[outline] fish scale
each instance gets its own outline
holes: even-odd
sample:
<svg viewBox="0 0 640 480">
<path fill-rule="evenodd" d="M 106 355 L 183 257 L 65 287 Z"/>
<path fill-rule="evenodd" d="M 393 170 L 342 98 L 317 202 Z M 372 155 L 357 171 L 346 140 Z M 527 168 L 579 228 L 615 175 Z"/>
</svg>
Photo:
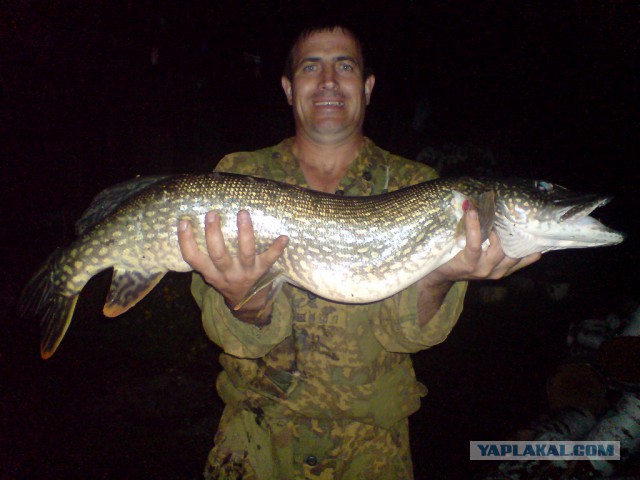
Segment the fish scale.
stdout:
<svg viewBox="0 0 640 480">
<path fill-rule="evenodd" d="M 465 245 L 463 207 L 467 201 L 477 206 L 484 239 L 494 227 L 507 255 L 517 257 L 553 249 L 610 245 L 621 242 L 622 236 L 588 216 L 593 209 L 607 202 L 609 198 L 592 195 L 579 195 L 546 182 L 483 180 L 470 178 L 438 179 L 381 195 L 362 197 L 331 195 L 273 181 L 233 174 L 216 173 L 205 175 L 186 175 L 141 178 L 137 189 L 135 181 L 113 187 L 98 195 L 78 224 L 80 235 L 68 248 L 56 251 L 26 286 L 19 303 L 19 313 L 24 316 L 40 316 L 42 328 L 41 354 L 46 359 L 54 353 L 69 326 L 78 296 L 85 284 L 100 271 L 113 267 L 113 278 L 103 311 L 106 316 L 117 316 L 134 306 L 170 271 L 186 272 L 192 269 L 182 258 L 178 242 L 177 229 L 180 219 L 193 222 L 197 244 L 205 252 L 204 219 L 208 211 L 216 211 L 220 216 L 223 233 L 231 253 L 237 254 L 237 211 L 246 210 L 251 214 L 258 251 L 265 250 L 280 234 L 289 236 L 288 246 L 269 272 L 247 296 L 268 285 L 273 285 L 270 298 L 274 297 L 283 283 L 288 282 L 332 301 L 351 303 L 366 303 L 384 299 L 411 285 L 456 255 Z"/>
<path fill-rule="evenodd" d="M 283 255 L 274 266 L 271 273 L 284 272 L 289 282 L 311 291 L 317 295 L 337 301 L 363 303 L 379 300 L 393 294 L 418 280 L 428 270 L 433 268 L 427 257 L 442 258 L 441 250 L 424 246 L 426 238 L 433 246 L 442 239 L 443 235 L 455 229 L 462 212 L 446 216 L 448 223 L 443 222 L 440 213 L 451 203 L 452 189 L 443 183 L 429 183 L 377 197 L 346 197 L 323 194 L 293 187 L 285 189 L 280 185 L 269 182 L 248 183 L 242 178 L 234 178 L 223 191 L 220 205 L 207 205 L 204 212 L 211 208 L 221 213 L 224 233 L 232 252 L 236 254 L 235 222 L 236 212 L 241 209 L 248 210 L 252 217 L 259 249 L 265 248 L 279 235 L 289 235 L 290 242 Z M 403 279 L 394 274 L 404 266 Z M 424 198 L 435 198 L 437 202 L 425 202 Z M 265 198 L 276 199 L 265 203 Z M 438 221 L 428 220 L 439 216 Z M 204 238 L 198 239 L 204 246 Z"/>
</svg>

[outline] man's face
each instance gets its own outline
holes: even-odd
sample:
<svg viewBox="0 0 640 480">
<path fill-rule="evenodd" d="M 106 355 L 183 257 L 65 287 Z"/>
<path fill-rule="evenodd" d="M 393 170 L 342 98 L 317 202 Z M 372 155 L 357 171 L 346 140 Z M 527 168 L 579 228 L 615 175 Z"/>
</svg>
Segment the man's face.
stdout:
<svg viewBox="0 0 640 480">
<path fill-rule="evenodd" d="M 282 77 L 282 85 L 289 103 L 293 108 L 297 132 L 319 143 L 329 143 L 345 140 L 356 134 L 361 134 L 364 120 L 365 108 L 369 101 L 375 80 L 373 76 L 363 79 L 363 60 L 357 44 L 351 35 L 339 29 L 331 31 L 316 32 L 300 42 L 295 50 L 293 69 L 293 80 Z"/>
</svg>

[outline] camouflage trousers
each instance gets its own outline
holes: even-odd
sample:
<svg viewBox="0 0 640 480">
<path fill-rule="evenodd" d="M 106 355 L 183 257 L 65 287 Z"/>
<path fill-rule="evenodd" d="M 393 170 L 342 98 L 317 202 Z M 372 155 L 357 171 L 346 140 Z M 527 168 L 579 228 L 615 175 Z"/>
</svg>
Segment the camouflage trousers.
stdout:
<svg viewBox="0 0 640 480">
<path fill-rule="evenodd" d="M 353 479 L 400 480 L 413 479 L 407 418 L 387 430 L 360 422 L 328 421 L 298 417 L 279 419 L 267 418 L 260 412 L 253 412 L 226 406 L 215 439 L 215 446 L 210 452 L 204 474 L 206 480 L 269 480 L 280 479 L 349 480 Z"/>
</svg>

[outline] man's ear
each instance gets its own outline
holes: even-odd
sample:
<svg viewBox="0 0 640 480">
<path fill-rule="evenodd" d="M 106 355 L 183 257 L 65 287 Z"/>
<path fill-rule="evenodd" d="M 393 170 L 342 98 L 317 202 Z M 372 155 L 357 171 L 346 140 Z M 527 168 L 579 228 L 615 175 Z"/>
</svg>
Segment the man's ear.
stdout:
<svg viewBox="0 0 640 480">
<path fill-rule="evenodd" d="M 375 84 L 375 77 L 372 73 L 372 75 L 369 75 L 365 81 L 364 86 L 364 90 L 366 101 L 367 106 L 370 102 L 371 95 Z"/>
<path fill-rule="evenodd" d="M 292 84 L 290 80 L 285 76 L 281 76 L 281 84 L 284 92 L 287 98 L 289 106 L 290 105 L 292 105 Z"/>
</svg>

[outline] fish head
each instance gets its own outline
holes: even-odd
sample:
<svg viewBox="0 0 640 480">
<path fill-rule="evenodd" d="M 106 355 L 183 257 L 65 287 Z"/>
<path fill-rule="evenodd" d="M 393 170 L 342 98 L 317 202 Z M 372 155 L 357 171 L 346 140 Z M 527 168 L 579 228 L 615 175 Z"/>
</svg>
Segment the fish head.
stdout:
<svg viewBox="0 0 640 480">
<path fill-rule="evenodd" d="M 496 183 L 494 187 L 496 194 L 496 216 L 494 225 L 504 251 L 509 257 L 520 258 L 532 253 L 569 248 L 584 248 L 613 245 L 623 242 L 624 235 L 607 227 L 589 215 L 594 210 L 610 202 L 612 197 L 595 194 L 575 192 L 558 185 L 543 180 L 514 180 Z"/>
</svg>

